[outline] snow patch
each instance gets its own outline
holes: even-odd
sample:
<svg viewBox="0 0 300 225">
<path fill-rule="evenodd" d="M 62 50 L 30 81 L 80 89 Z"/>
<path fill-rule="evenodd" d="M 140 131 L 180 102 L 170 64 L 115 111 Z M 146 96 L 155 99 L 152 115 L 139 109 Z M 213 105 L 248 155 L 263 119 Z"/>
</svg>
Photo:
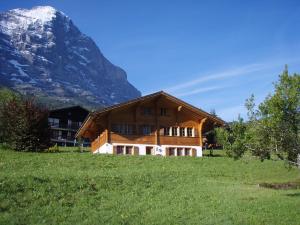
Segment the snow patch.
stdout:
<svg viewBox="0 0 300 225">
<path fill-rule="evenodd" d="M 19 63 L 18 61 L 14 60 L 9 60 L 9 64 L 10 62 L 17 70 L 18 68 L 19 74 L 19 75 L 25 77 L 29 77 L 29 75 L 23 71 L 24 70 L 20 67 L 23 66 L 27 66 L 29 65 L 24 65 Z"/>
<path fill-rule="evenodd" d="M 37 84 L 37 82 L 33 79 L 32 79 L 28 82 L 32 84 Z"/>
<path fill-rule="evenodd" d="M 91 63 L 90 62 L 87 58 L 76 51 L 73 51 L 73 53 L 80 57 L 82 59 L 87 63 Z"/>
<path fill-rule="evenodd" d="M 28 29 L 30 25 L 34 24 L 35 26 L 37 25 L 41 25 L 43 31 L 43 28 L 45 24 L 49 24 L 56 16 L 56 12 L 57 12 L 53 7 L 49 6 L 39 6 L 28 10 L 29 9 L 22 9 L 18 8 L 18 9 L 9 10 L 8 13 L 11 17 L 8 18 L 8 20 L 4 20 L 0 21 L 0 31 L 1 31 L 6 34 L 11 35 L 17 32 L 18 33 L 23 30 L 27 30 Z"/>
<path fill-rule="evenodd" d="M 38 6 L 29 10 L 25 9 L 14 9 L 10 11 L 17 13 L 21 16 L 26 17 L 32 21 L 34 22 L 37 20 L 44 24 L 50 21 L 54 18 L 56 17 L 56 11 L 53 7 L 49 6 Z"/>
<path fill-rule="evenodd" d="M 70 71 L 70 70 L 74 70 L 74 71 L 78 70 L 76 66 L 70 65 L 66 65 L 65 68 Z"/>
<path fill-rule="evenodd" d="M 14 77 L 9 80 L 14 81 L 18 83 L 24 83 L 22 80 Z"/>
<path fill-rule="evenodd" d="M 87 64 L 83 62 L 79 61 L 79 65 L 80 64 L 84 66 L 88 65 Z"/>
</svg>

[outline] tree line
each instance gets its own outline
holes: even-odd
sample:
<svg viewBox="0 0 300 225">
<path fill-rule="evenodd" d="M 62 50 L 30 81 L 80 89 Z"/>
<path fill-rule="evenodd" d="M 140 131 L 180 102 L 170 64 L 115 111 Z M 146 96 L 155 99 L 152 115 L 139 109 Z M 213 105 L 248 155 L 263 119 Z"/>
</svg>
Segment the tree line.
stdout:
<svg viewBox="0 0 300 225">
<path fill-rule="evenodd" d="M 287 66 L 281 75 L 279 75 L 279 80 L 274 85 L 274 93 L 268 95 L 263 102 L 256 106 L 255 102 L 255 98 L 253 94 L 246 100 L 245 105 L 247 112 L 248 120 L 244 121 L 240 116 L 237 121 L 234 121 L 227 126 L 222 128 L 216 128 L 216 138 L 218 143 L 222 145 L 228 156 L 238 159 L 242 157 L 246 152 L 250 152 L 251 154 L 260 158 L 261 160 L 270 159 L 271 154 L 276 154 L 279 158 L 287 160 L 292 163 L 296 163 L 300 155 L 300 74 L 289 74 Z"/>
</svg>

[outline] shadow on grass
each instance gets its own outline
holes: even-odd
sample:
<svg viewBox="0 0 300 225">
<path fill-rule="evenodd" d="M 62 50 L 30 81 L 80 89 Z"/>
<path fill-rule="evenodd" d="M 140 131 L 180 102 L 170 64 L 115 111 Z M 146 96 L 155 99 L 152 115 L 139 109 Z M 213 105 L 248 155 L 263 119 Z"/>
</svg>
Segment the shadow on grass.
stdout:
<svg viewBox="0 0 300 225">
<path fill-rule="evenodd" d="M 224 150 L 216 149 L 211 151 L 211 150 L 208 149 L 203 151 L 203 156 L 206 157 L 226 157 L 225 151 Z"/>
<path fill-rule="evenodd" d="M 300 197 L 300 192 L 296 193 L 286 194 L 286 196 L 293 197 Z"/>
<path fill-rule="evenodd" d="M 260 187 L 273 189 L 278 190 L 283 190 L 296 189 L 300 189 L 300 182 L 288 182 L 284 183 L 260 183 L 259 186 Z M 300 196 L 300 193 L 298 193 L 299 194 Z"/>
<path fill-rule="evenodd" d="M 204 157 L 226 157 L 224 155 L 220 154 L 211 154 L 213 155 L 209 154 L 203 154 Z"/>
</svg>

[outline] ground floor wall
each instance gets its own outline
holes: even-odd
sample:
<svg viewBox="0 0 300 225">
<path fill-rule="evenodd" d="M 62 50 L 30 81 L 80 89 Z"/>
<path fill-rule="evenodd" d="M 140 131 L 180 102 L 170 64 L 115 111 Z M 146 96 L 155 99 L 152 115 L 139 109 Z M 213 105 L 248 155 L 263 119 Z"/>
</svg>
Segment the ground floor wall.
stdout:
<svg viewBox="0 0 300 225">
<path fill-rule="evenodd" d="M 111 143 L 109 143 L 105 143 L 99 148 L 95 151 L 92 153 L 109 154 L 132 155 L 150 155 L 173 156 L 189 156 L 202 157 L 202 147 L 200 146 L 190 146 L 168 145 L 162 145 L 140 144 L 117 143 L 109 144 Z"/>
</svg>

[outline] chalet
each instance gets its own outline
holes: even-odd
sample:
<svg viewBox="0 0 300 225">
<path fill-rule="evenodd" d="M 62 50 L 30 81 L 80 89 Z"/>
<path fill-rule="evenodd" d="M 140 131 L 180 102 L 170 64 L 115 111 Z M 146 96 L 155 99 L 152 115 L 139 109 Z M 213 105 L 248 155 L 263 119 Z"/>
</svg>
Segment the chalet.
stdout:
<svg viewBox="0 0 300 225">
<path fill-rule="evenodd" d="M 79 106 L 75 106 L 71 107 L 63 108 L 52 110 L 49 113 L 48 121 L 51 128 L 51 142 L 60 146 L 72 146 L 76 145 L 75 135 L 78 130 L 89 113 L 89 111 Z M 89 142 L 87 140 L 82 144 L 89 145 Z"/>
<path fill-rule="evenodd" d="M 224 126 L 224 121 L 219 118 L 212 115 L 185 102 L 166 93 L 161 91 L 103 109 L 89 114 L 76 135 L 76 137 L 81 137 L 88 138 L 92 141 L 91 148 L 93 153 L 98 153 L 136 155 L 152 155 L 175 156 L 195 156 L 202 157 L 203 134 L 217 126 Z"/>
</svg>

